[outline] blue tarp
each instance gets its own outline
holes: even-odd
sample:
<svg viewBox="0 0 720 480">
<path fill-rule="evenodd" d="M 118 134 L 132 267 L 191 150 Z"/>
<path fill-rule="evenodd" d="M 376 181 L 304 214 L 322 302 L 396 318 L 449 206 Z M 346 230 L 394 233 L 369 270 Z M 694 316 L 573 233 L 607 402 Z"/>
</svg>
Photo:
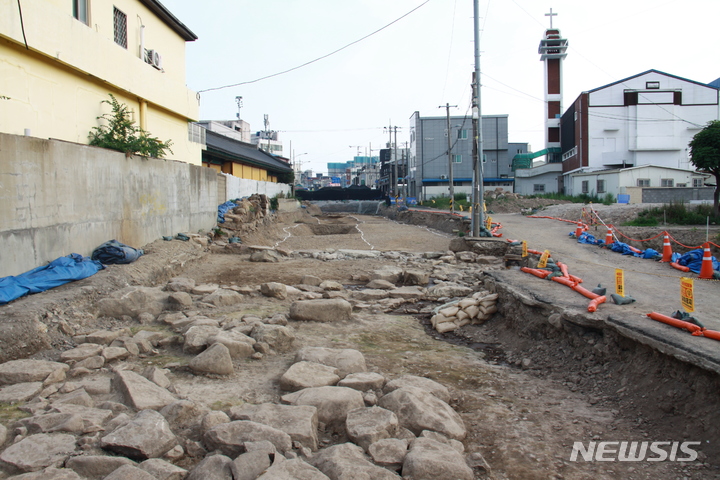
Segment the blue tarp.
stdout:
<svg viewBox="0 0 720 480">
<path fill-rule="evenodd" d="M 99 261 L 104 265 L 115 264 L 126 264 L 131 263 L 144 254 L 144 251 L 123 244 L 114 239 L 104 243 L 98 247 L 92 252 L 91 259 Z"/>
<path fill-rule="evenodd" d="M 604 240 L 600 240 L 595 238 L 593 235 L 586 232 L 583 232 L 577 239 L 578 243 L 590 244 L 595 245 L 604 245 Z"/>
<path fill-rule="evenodd" d="M 232 208 L 236 207 L 238 205 L 233 201 L 228 201 L 218 206 L 218 213 L 217 222 L 220 224 L 225 222 L 224 215 Z"/>
<path fill-rule="evenodd" d="M 0 278 L 0 304 L 4 304 L 28 294 L 42 292 L 69 282 L 86 278 L 93 275 L 105 267 L 100 263 L 87 257 L 74 253 L 68 256 L 59 258 L 46 265 L 34 269 L 17 276 L 11 276 Z"/>
<path fill-rule="evenodd" d="M 680 256 L 677 263 L 683 266 L 687 266 L 693 273 L 699 274 L 701 270 L 702 262 L 704 251 L 703 249 L 697 249 L 688 252 Z M 720 264 L 714 256 L 711 257 L 713 268 L 713 270 L 719 270 Z"/>
</svg>

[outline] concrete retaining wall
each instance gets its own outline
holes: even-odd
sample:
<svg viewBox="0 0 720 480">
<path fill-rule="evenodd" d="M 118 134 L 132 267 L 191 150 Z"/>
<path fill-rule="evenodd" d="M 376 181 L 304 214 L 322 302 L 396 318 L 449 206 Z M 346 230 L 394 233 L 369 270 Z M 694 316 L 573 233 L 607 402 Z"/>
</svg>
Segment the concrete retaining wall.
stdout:
<svg viewBox="0 0 720 480">
<path fill-rule="evenodd" d="M 286 197 L 291 196 L 291 186 L 286 184 L 244 179 L 225 174 L 221 174 L 226 178 L 226 199 L 232 199 L 248 197 L 254 194 L 264 194 L 270 198 L 282 193 Z"/>
<path fill-rule="evenodd" d="M 121 153 L 78 144 L 5 134 L 0 134 L 0 246 L 0 277 L 19 274 L 70 253 L 88 255 L 100 244 L 111 239 L 139 248 L 164 235 L 211 229 L 215 225 L 218 205 L 226 200 L 218 198 L 218 175 L 214 170 L 177 161 L 128 157 Z"/>
<path fill-rule="evenodd" d="M 385 205 L 384 201 L 313 201 L 312 203 L 317 206 L 320 207 L 323 213 L 332 213 L 337 212 L 352 213 L 368 215 L 374 215 L 378 214 L 378 209 L 379 205 Z"/>
</svg>

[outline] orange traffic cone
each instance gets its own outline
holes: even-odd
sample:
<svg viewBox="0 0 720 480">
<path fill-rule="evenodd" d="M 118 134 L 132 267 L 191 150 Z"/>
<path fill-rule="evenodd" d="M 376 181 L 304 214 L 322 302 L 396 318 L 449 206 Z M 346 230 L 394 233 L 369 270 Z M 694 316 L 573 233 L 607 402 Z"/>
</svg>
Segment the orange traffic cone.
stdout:
<svg viewBox="0 0 720 480">
<path fill-rule="evenodd" d="M 671 245 L 669 240 L 669 236 L 667 232 L 664 232 L 663 250 L 661 262 L 671 262 L 672 258 L 672 250 Z"/>
<path fill-rule="evenodd" d="M 710 279 L 714 278 L 712 273 L 714 272 L 712 258 L 709 243 L 703 244 L 704 252 L 701 268 L 699 276 L 700 279 Z"/>
<path fill-rule="evenodd" d="M 612 226 L 608 224 L 608 228 L 606 236 L 605 243 L 606 246 L 610 246 L 614 241 L 613 237 Z"/>
<path fill-rule="evenodd" d="M 582 224 L 581 222 L 577 222 L 577 227 L 575 233 L 575 237 L 578 238 L 579 238 L 583 231 Z"/>
</svg>

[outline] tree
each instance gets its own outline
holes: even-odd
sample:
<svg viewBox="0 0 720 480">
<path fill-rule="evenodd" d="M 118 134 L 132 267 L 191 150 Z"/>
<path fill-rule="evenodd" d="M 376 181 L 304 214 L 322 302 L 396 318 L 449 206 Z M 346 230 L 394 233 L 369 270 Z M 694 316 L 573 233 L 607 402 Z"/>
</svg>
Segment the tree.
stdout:
<svg viewBox="0 0 720 480">
<path fill-rule="evenodd" d="M 172 154 L 170 147 L 173 143 L 169 140 L 164 142 L 155 137 L 150 136 L 149 132 L 137 127 L 130 118 L 130 111 L 127 105 L 121 103 L 110 93 L 111 100 L 103 100 L 102 103 L 108 103 L 112 108 L 112 113 L 97 117 L 98 120 L 104 120 L 108 124 L 97 127 L 93 127 L 89 135 L 89 144 L 95 146 L 116 150 L 124 153 L 128 156 L 135 154 L 145 157 L 162 158 L 168 150 Z"/>
<path fill-rule="evenodd" d="M 715 216 L 720 216 L 720 120 L 713 120 L 705 127 L 693 137 L 693 139 L 689 144 L 692 164 L 700 171 L 715 175 L 714 207 L 713 209 Z"/>
</svg>

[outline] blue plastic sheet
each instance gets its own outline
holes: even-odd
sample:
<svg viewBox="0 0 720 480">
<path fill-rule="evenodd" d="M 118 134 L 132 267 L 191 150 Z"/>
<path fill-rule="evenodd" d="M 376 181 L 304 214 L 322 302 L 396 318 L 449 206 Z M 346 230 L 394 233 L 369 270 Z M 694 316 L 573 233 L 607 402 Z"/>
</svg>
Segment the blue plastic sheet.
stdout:
<svg viewBox="0 0 720 480">
<path fill-rule="evenodd" d="M 225 222 L 224 215 L 232 208 L 236 207 L 238 205 L 233 201 L 228 201 L 218 206 L 218 213 L 217 222 L 220 224 Z"/>
<path fill-rule="evenodd" d="M 101 263 L 90 258 L 74 253 L 68 256 L 59 258 L 44 266 L 39 267 L 19 275 L 0 278 L 0 304 L 4 304 L 28 294 L 42 292 L 69 282 L 86 278 L 93 275 L 104 268 Z"/>
<path fill-rule="evenodd" d="M 115 264 L 126 264 L 131 263 L 144 254 L 144 250 L 136 249 L 121 243 L 114 239 L 104 243 L 98 247 L 92 252 L 91 259 L 99 261 L 104 265 Z"/>
<path fill-rule="evenodd" d="M 697 249 L 688 252 L 680 256 L 680 258 L 676 262 L 681 265 L 686 266 L 694 273 L 699 274 L 701 270 L 704 252 L 704 249 Z M 720 264 L 714 256 L 711 257 L 713 268 L 713 270 L 719 270 Z"/>
<path fill-rule="evenodd" d="M 577 239 L 578 243 L 590 244 L 595 245 L 604 245 L 604 240 L 600 240 L 595 238 L 593 235 L 586 232 L 583 232 Z"/>
</svg>

